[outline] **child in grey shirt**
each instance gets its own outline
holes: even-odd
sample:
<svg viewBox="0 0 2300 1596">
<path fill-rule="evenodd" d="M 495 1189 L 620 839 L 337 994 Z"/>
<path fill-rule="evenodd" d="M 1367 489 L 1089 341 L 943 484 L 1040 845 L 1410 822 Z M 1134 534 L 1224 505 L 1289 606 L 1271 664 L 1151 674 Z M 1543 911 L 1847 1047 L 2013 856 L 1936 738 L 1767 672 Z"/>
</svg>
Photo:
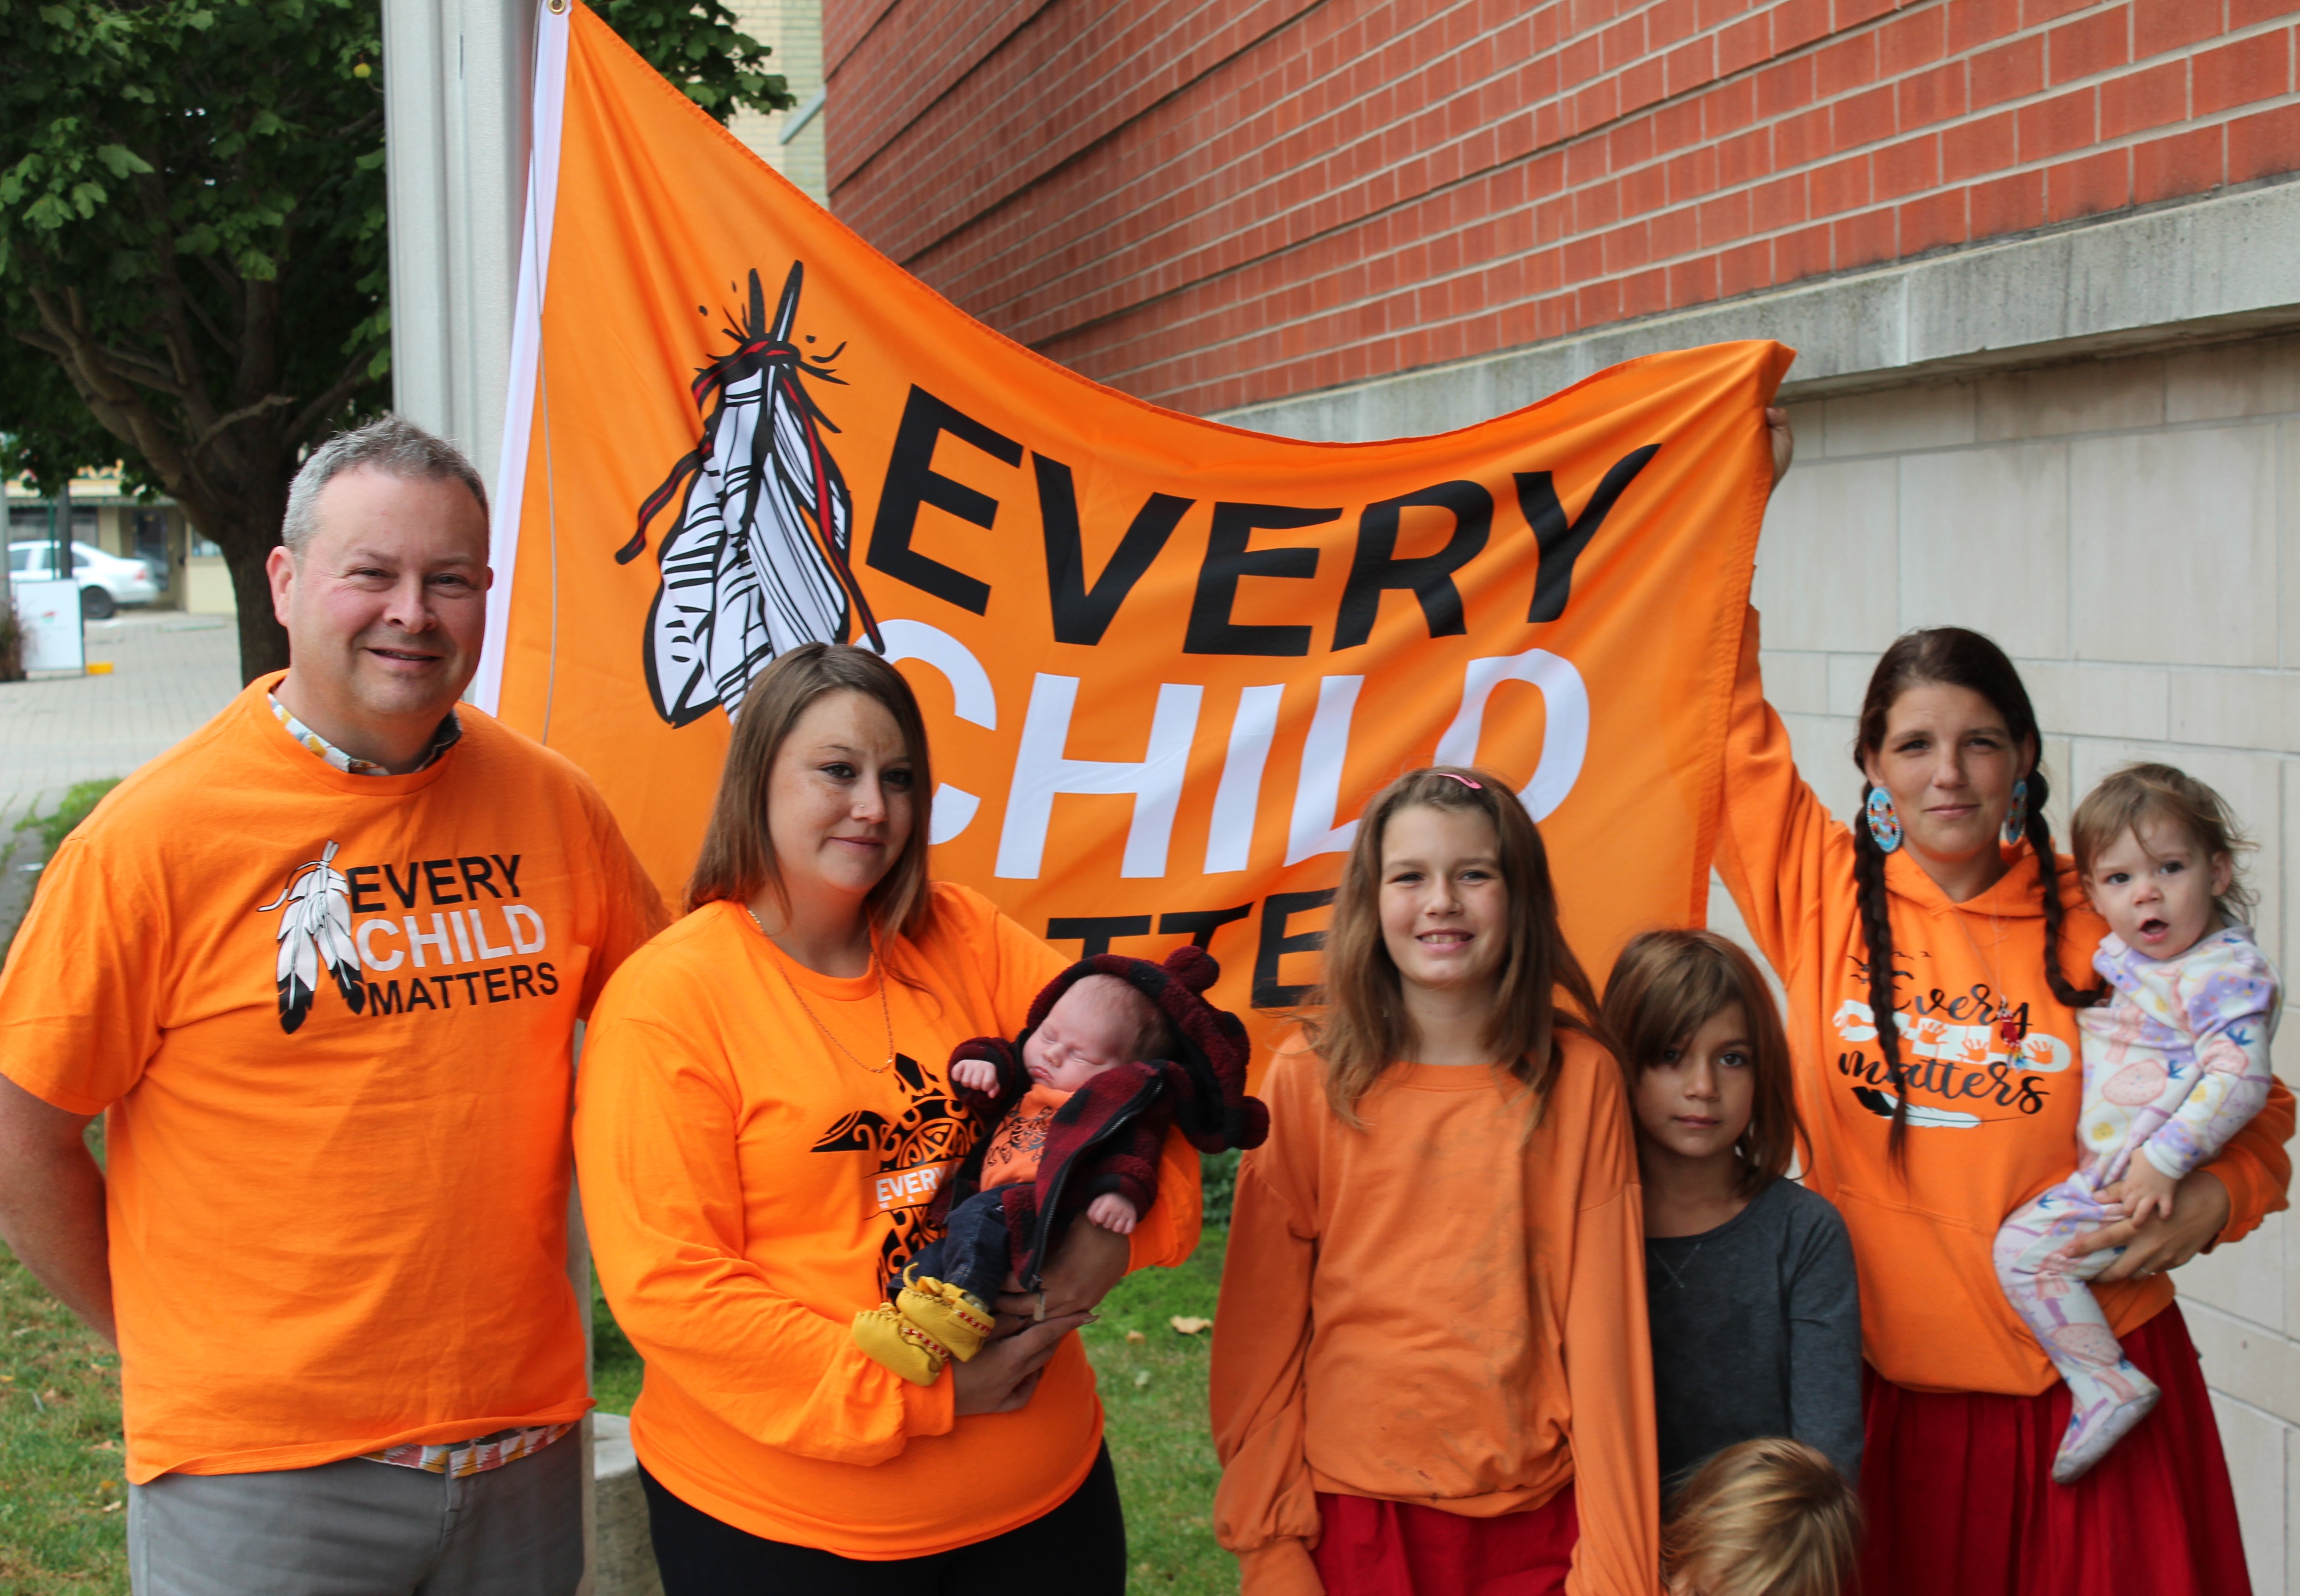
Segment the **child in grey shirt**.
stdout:
<svg viewBox="0 0 2300 1596">
<path fill-rule="evenodd" d="M 1829 1201 L 1787 1178 L 1799 1134 L 1787 1042 L 1773 999 L 1749 956 L 1723 938 L 1704 931 L 1661 931 L 1635 937 L 1617 960 L 1604 999 L 1604 1019 L 1621 1051 L 1636 1123 L 1645 1202 L 1648 1300 L 1662 1478 L 1666 1490 L 1682 1483 L 1713 1452 L 1754 1437 L 1788 1436 L 1825 1453 L 1849 1482 L 1857 1483 L 1862 1438 L 1859 1309 L 1854 1256 L 1843 1222 Z"/>
</svg>

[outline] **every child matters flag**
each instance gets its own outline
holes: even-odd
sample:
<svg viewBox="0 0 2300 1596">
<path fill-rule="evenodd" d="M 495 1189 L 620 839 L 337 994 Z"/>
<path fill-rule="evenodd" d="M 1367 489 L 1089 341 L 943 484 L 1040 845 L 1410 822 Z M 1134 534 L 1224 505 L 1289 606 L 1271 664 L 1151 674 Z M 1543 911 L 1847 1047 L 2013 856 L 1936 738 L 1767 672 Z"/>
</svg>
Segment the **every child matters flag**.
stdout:
<svg viewBox="0 0 2300 1596">
<path fill-rule="evenodd" d="M 798 194 L 576 5 L 543 20 L 528 229 L 496 520 L 489 649 L 472 696 L 588 770 L 669 896 L 684 885 L 746 682 L 779 652 L 815 638 L 880 649 L 917 686 L 933 736 L 935 872 L 977 887 L 1057 946 L 1155 955 L 1196 938 L 1221 961 L 1227 1004 L 1288 1005 L 1315 979 L 1318 932 L 1364 799 L 1400 771 L 1433 761 L 1488 767 L 1507 779 L 1545 829 L 1571 936 L 1596 969 L 1638 927 L 1698 919 L 1704 902 L 1725 714 L 1770 470 L 1761 411 L 1791 356 L 1769 342 L 1714 346 L 1632 361 L 1515 413 L 1440 436 L 1352 445 L 1290 442 L 1157 409 L 1055 366 L 965 316 Z"/>
</svg>

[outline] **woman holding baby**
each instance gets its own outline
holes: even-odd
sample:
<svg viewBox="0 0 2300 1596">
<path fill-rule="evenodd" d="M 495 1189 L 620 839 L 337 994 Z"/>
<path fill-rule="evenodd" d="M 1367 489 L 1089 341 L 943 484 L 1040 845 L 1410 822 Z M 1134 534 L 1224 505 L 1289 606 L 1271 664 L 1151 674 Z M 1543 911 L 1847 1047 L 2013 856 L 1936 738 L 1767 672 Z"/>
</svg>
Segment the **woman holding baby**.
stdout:
<svg viewBox="0 0 2300 1596">
<path fill-rule="evenodd" d="M 869 1355 L 854 1333 L 857 1311 L 888 1301 L 928 1242 L 932 1199 L 975 1139 L 946 1072 L 959 1043 L 1025 1032 L 1036 997 L 1070 962 L 970 890 L 927 877 L 931 765 L 918 705 L 895 669 L 861 649 L 809 644 L 779 657 L 749 688 L 688 896 L 693 910 L 619 970 L 592 1020 L 582 1064 L 576 1135 L 590 1239 L 604 1290 L 647 1368 L 631 1422 L 666 1590 L 672 1595 L 728 1590 L 1005 1592 L 1018 1568 L 1060 1569 L 1065 1589 L 1116 1596 L 1125 1585 L 1124 1532 L 1091 1370 L 1073 1332 L 1129 1268 L 1187 1259 L 1200 1226 L 1196 1156 L 1179 1138 L 1166 1143 L 1130 1234 L 1077 1222 L 1043 1268 L 1043 1295 L 998 1297 L 999 1335 L 920 1383 Z"/>
</svg>

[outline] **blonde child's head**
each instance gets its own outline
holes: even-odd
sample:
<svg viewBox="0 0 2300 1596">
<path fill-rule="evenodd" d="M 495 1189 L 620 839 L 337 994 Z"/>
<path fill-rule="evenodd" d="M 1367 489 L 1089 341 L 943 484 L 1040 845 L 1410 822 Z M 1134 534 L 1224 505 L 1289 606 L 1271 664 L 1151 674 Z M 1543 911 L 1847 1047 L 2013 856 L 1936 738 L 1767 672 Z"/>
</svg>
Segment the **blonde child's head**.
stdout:
<svg viewBox="0 0 2300 1596">
<path fill-rule="evenodd" d="M 1452 981 L 1486 1002 L 1486 1043 L 1529 1091 L 1535 1119 L 1556 1067 L 1556 1030 L 1593 1031 L 1598 1012 L 1594 990 L 1562 934 L 1546 850 L 1538 829 L 1510 786 L 1488 771 L 1441 766 L 1410 772 L 1394 781 L 1368 802 L 1346 860 L 1323 947 L 1325 974 L 1304 1027 L 1326 1065 L 1328 1101 L 1345 1124 L 1358 1125 L 1357 1104 L 1391 1063 L 1413 1058 L 1417 1043 L 1404 1000 L 1407 983 Z M 1459 884 L 1465 942 L 1457 946 L 1419 947 L 1402 904 L 1436 872 Z M 1558 1006 L 1560 988 L 1573 1007 Z"/>
<path fill-rule="evenodd" d="M 2204 871 L 2223 874 L 2212 893 L 2214 910 L 2224 923 L 2242 923 L 2255 900 L 2236 870 L 2236 857 L 2255 846 L 2239 829 L 2226 802 L 2212 788 L 2174 767 L 2160 763 L 2136 763 L 2118 769 L 2099 782 L 2078 806 L 2071 821 L 2071 840 L 2079 875 L 2097 904 L 2103 897 L 2095 878 L 2104 857 L 2129 835 L 2160 853 L 2166 840 L 2184 842 Z"/>
<path fill-rule="evenodd" d="M 1605 985 L 1602 1010 L 1604 1028 L 1617 1050 L 1642 1135 L 1668 1143 L 1672 1132 L 1654 1120 L 1669 1106 L 1668 1076 L 1688 1066 L 1704 1036 L 1716 1031 L 1718 1046 L 1732 1050 L 1716 1061 L 1720 1076 L 1738 1069 L 1745 1078 L 1729 1084 L 1721 1080 L 1714 1101 L 1721 1101 L 1729 1118 L 1716 1133 L 1738 1158 L 1741 1193 L 1750 1196 L 1790 1170 L 1802 1136 L 1789 1051 L 1776 1001 L 1752 958 L 1729 940 L 1706 930 L 1667 929 L 1642 933 L 1623 947 Z"/>
<path fill-rule="evenodd" d="M 1674 1496 L 1662 1533 L 1663 1568 L 1669 1596 L 1839 1596 L 1851 1581 L 1863 1521 L 1857 1492 L 1823 1454 L 1802 1442 L 1778 1436 L 1740 1442 L 1712 1456 Z"/>
</svg>

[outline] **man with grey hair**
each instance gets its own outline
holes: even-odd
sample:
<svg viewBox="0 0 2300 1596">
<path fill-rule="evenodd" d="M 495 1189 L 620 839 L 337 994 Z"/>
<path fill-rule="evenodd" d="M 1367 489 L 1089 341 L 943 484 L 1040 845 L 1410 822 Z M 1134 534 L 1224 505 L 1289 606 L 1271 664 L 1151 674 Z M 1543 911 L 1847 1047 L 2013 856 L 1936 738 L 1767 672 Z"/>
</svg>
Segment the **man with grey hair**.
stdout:
<svg viewBox="0 0 2300 1596">
<path fill-rule="evenodd" d="M 565 1274 L 572 1030 L 617 964 L 662 923 L 661 902 L 593 787 L 571 764 L 457 700 L 479 663 L 490 578 L 484 485 L 459 451 L 394 416 L 331 439 L 299 471 L 268 574 L 291 662 L 116 789 L 55 852 L 0 983 L 0 1232 L 21 1261 L 121 1354 L 131 1575 L 138 1595 L 565 1596 L 581 1577 L 580 1449 L 563 1439 L 588 1406 L 583 1312 Z M 106 1165 L 90 1159 L 82 1133 L 107 1112 Z"/>
</svg>

